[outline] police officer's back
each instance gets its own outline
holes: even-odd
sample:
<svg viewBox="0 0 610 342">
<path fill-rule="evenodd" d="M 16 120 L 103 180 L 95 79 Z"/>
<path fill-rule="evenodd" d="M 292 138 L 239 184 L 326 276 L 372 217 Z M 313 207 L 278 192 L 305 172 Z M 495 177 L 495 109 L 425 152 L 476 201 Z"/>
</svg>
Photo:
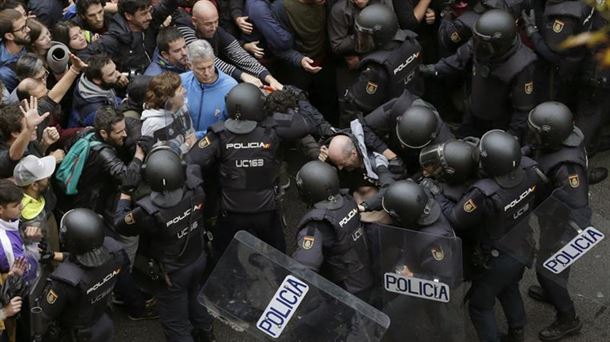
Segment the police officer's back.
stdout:
<svg viewBox="0 0 610 342">
<path fill-rule="evenodd" d="M 302 217 L 298 225 L 297 248 L 293 254 L 294 258 L 350 292 L 366 300 L 373 281 L 365 233 L 361 223 L 356 203 L 351 196 L 340 192 L 339 185 L 339 179 L 335 168 L 326 163 L 317 160 L 306 163 L 296 175 L 296 180 L 301 199 L 311 206 L 309 211 Z"/>
<path fill-rule="evenodd" d="M 390 99 L 399 96 L 405 88 L 413 89 L 414 79 L 416 75 L 417 66 L 421 63 L 421 47 L 416 38 L 416 34 L 407 30 L 400 30 L 395 13 L 387 6 L 380 4 L 372 4 L 363 9 L 355 20 L 356 38 L 356 52 L 366 54 L 359 63 L 360 75 L 353 85 L 349 87 L 344 99 L 346 103 L 346 109 L 344 123 L 351 121 L 357 113 L 366 114 Z"/>
<path fill-rule="evenodd" d="M 167 341 L 174 341 L 205 341 L 213 340 L 211 329 L 211 319 L 196 299 L 201 285 L 201 278 L 206 266 L 203 219 L 204 195 L 199 167 L 195 165 L 187 165 L 170 146 L 160 146 L 153 149 L 144 161 L 143 170 L 143 177 L 151 189 L 151 193 L 140 199 L 132 206 L 130 194 L 121 194 L 115 217 L 115 228 L 119 233 L 130 236 L 143 234 L 148 242 L 145 255 L 154 260 L 158 281 L 155 288 L 161 322 Z"/>
<path fill-rule="evenodd" d="M 561 246 L 565 231 L 571 230 L 567 223 L 571 221 L 582 227 L 590 226 L 591 212 L 588 197 L 587 159 L 582 132 L 573 123 L 573 115 L 567 106 L 558 102 L 545 102 L 535 107 L 529 114 L 528 123 L 533 157 L 549 180 L 543 187 L 539 197 L 541 202 L 552 193 L 554 198 L 568 206 L 570 210 L 553 210 L 552 215 L 541 222 L 540 255 L 537 260 L 545 260 Z M 582 323 L 576 315 L 575 307 L 566 288 L 570 270 L 566 270 L 553 279 L 543 273 L 537 273 L 540 286 L 530 286 L 528 293 L 534 299 L 550 302 L 557 309 L 557 319 L 539 332 L 540 340 L 556 340 L 566 335 L 578 332 L 582 327 Z"/>
<path fill-rule="evenodd" d="M 79 208 L 68 211 L 63 217 L 60 224 L 61 239 L 68 256 L 49 277 L 49 281 L 40 300 L 43 318 L 47 321 L 57 321 L 60 329 L 59 335 L 67 341 L 108 341 L 112 340 L 113 325 L 111 320 L 106 313 L 109 299 L 120 272 L 127 259 L 121 245 L 110 237 L 104 237 L 104 222 L 96 213 L 88 209 Z M 49 329 L 44 339 L 50 338 L 53 329 Z"/>
<path fill-rule="evenodd" d="M 528 231 L 514 228 L 533 210 L 536 190 L 539 182 L 538 170 L 534 161 L 526 157 L 522 157 L 519 144 L 513 136 L 501 130 L 492 130 L 483 135 L 479 143 L 478 151 L 482 177 L 473 184 L 462 198 L 454 206 L 444 195 L 439 193 L 434 197 L 442 203 L 444 212 L 455 230 L 476 229 L 478 250 L 473 254 L 472 261 L 478 268 L 470 292 L 469 313 L 480 339 L 486 341 L 499 341 L 499 335 L 495 321 L 494 306 L 496 296 L 500 300 L 508 321 L 510 341 L 522 341 L 525 322 L 525 312 L 519 289 L 519 282 L 523 274 L 525 265 L 532 261 L 514 257 L 525 255 L 529 256 L 530 248 L 525 239 L 518 239 Z M 500 243 L 500 239 L 510 234 L 517 241 L 522 241 L 523 245 L 517 244 L 508 248 Z"/>
<path fill-rule="evenodd" d="M 279 145 L 282 141 L 302 138 L 311 130 L 301 115 L 275 114 L 271 117 L 266 117 L 263 108 L 264 94 L 255 86 L 245 83 L 236 86 L 227 94 L 226 101 L 230 119 L 219 122 L 210 127 L 206 136 L 189 152 L 188 159 L 193 163 L 200 165 L 204 172 L 213 168 L 219 169 L 220 197 L 221 212 L 214 238 L 217 247 L 221 253 L 239 228 L 249 230 L 266 242 L 281 250 L 285 249 L 282 224 L 276 205 L 276 189 L 278 178 L 280 161 L 278 157 Z"/>
</svg>

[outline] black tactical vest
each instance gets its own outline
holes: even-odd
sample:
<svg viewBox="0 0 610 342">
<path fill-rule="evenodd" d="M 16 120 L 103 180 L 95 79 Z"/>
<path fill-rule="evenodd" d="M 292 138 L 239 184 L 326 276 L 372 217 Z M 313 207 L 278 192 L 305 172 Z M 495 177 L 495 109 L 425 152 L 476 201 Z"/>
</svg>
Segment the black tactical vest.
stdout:
<svg viewBox="0 0 610 342">
<path fill-rule="evenodd" d="M 495 179 L 485 178 L 477 181 L 471 186 L 478 189 L 488 198 L 493 202 L 494 210 L 494 215 L 485 218 L 484 222 L 480 225 L 480 242 L 494 247 L 494 242 L 503 237 L 513 229 L 521 220 L 525 219 L 534 208 L 535 203 L 534 201 L 539 181 L 539 177 L 536 171 L 536 163 L 531 159 L 523 156 L 519 168 L 524 171 L 524 177 L 521 183 L 511 188 L 502 188 Z"/>
<path fill-rule="evenodd" d="M 333 210 L 329 209 L 315 208 L 306 213 L 298 224 L 297 231 L 301 231 L 310 222 L 326 221 L 332 226 L 335 234 L 335 244 L 324 250 L 325 262 L 321 272 L 335 283 L 351 289 L 365 290 L 371 286 L 372 280 L 370 261 L 365 233 L 359 215 L 357 207 L 352 197 L 346 194 L 343 198 L 343 207 Z"/>
<path fill-rule="evenodd" d="M 151 256 L 164 265 L 168 274 L 190 264 L 200 257 L 203 252 L 203 212 L 205 196 L 200 186 L 201 182 L 199 179 L 193 179 L 187 174 L 187 184 L 183 198 L 177 205 L 171 208 L 160 208 L 153 203 L 149 195 L 138 201 L 137 205 L 156 218 L 159 226 L 154 235 L 150 237 L 150 248 Z"/>
<path fill-rule="evenodd" d="M 102 317 L 107 307 L 109 299 L 123 264 L 122 245 L 112 238 L 106 237 L 104 240 L 103 246 L 110 252 L 111 258 L 99 267 L 91 268 L 85 267 L 74 262 L 69 259 L 63 261 L 49 277 L 78 288 L 80 294 L 77 301 L 71 305 L 67 307 L 65 312 L 59 318 L 60 324 L 68 330 L 77 329 L 85 329 L 90 327 Z"/>
<path fill-rule="evenodd" d="M 389 76 L 387 86 L 388 92 L 385 96 L 385 100 L 379 102 L 381 103 L 400 95 L 413 78 L 418 66 L 421 62 L 422 58 L 422 50 L 421 46 L 416 39 L 417 35 L 414 32 L 406 30 L 400 30 L 395 36 L 392 43 L 398 43 L 398 48 L 389 50 L 381 50 L 375 51 L 365 56 L 361 61 L 359 65 L 360 70 L 364 70 L 369 63 L 374 63 L 383 66 Z"/>
<path fill-rule="evenodd" d="M 510 93 L 512 89 L 512 82 L 513 78 L 536 59 L 535 53 L 525 46 L 521 44 L 517 51 L 505 61 L 498 65 L 491 66 L 474 60 L 472 77 L 471 106 L 472 114 L 477 118 L 488 121 L 502 121 L 509 122 L 512 111 L 512 107 L 510 103 Z"/>
<path fill-rule="evenodd" d="M 280 162 L 277 156 L 279 145 L 279 138 L 275 132 L 274 125 L 271 121 L 265 121 L 257 126 L 252 132 L 245 134 L 235 134 L 225 129 L 223 121 L 211 126 L 212 131 L 218 136 L 221 151 L 220 162 L 221 208 L 229 212 L 252 213 L 274 210 L 276 206 L 275 201 L 275 188 L 277 184 Z"/>
</svg>

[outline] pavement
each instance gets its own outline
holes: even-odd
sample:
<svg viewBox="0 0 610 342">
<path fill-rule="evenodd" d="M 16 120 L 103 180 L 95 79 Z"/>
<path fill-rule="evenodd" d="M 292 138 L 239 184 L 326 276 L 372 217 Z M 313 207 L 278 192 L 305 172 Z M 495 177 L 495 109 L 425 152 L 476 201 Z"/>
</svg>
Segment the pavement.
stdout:
<svg viewBox="0 0 610 342">
<path fill-rule="evenodd" d="M 610 291 L 610 211 L 610 179 L 590 187 L 590 202 L 594 212 L 594 226 L 606 235 L 606 239 L 601 242 L 590 252 L 574 264 L 570 279 L 571 291 L 578 313 L 584 324 L 582 331 L 577 335 L 565 338 L 561 341 L 580 342 L 595 342 L 610 341 Z M 117 309 L 113 314 L 115 325 L 115 341 L 144 342 L 164 341 L 163 333 L 158 320 L 131 322 L 124 313 Z M 538 341 L 538 331 L 553 321 L 555 313 L 551 306 L 534 301 L 525 295 L 530 285 L 537 283 L 533 270 L 527 269 L 521 284 L 521 288 L 527 314 L 526 341 Z M 306 208 L 297 198 L 295 186 L 293 184 L 286 195 L 286 216 L 287 222 L 286 239 L 291 253 L 295 244 L 295 226 Z M 219 342 L 250 341 L 255 339 L 242 333 L 238 333 L 217 321 L 214 329 Z M 590 162 L 590 167 L 602 166 L 610 169 L 610 151 L 596 155 Z M 467 332 L 467 341 L 477 341 L 467 315 L 463 319 Z M 506 330 L 505 319 L 498 303 L 496 318 L 501 329 Z M 293 176 L 300 165 L 299 160 L 292 154 L 289 169 Z"/>
</svg>

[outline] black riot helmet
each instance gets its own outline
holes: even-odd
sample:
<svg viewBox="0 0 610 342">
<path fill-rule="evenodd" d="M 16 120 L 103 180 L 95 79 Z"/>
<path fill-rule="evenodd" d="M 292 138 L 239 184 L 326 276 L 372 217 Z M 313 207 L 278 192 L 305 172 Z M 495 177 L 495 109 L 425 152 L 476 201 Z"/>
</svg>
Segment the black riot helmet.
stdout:
<svg viewBox="0 0 610 342">
<path fill-rule="evenodd" d="M 562 144 L 570 135 L 574 128 L 573 119 L 573 115 L 569 108 L 560 102 L 548 101 L 538 105 L 529 112 L 528 123 L 529 133 L 528 137 L 529 142 L 538 147 L 545 149 L 558 149 Z"/>
<path fill-rule="evenodd" d="M 475 147 L 471 144 L 461 141 L 451 141 L 446 143 L 429 146 L 421 150 L 419 159 L 422 169 L 432 177 L 451 184 L 460 184 L 475 176 L 477 165 L 474 156 Z"/>
<path fill-rule="evenodd" d="M 514 17 L 508 12 L 503 10 L 494 9 L 488 11 L 481 15 L 475 24 L 473 30 L 474 53 L 477 60 L 485 62 L 500 60 L 508 54 L 513 48 L 517 46 L 518 38 Z"/>
<path fill-rule="evenodd" d="M 238 120 L 262 121 L 264 117 L 263 105 L 265 100 L 264 95 L 260 89 L 254 85 L 249 83 L 240 83 L 231 89 L 226 96 L 226 106 L 228 114 L 231 119 Z"/>
<path fill-rule="evenodd" d="M 522 155 L 519 143 L 515 137 L 508 133 L 497 129 L 488 131 L 481 137 L 478 150 L 479 162 L 480 167 L 487 177 L 501 177 L 509 174 L 517 169 L 520 164 Z"/>
<path fill-rule="evenodd" d="M 434 223 L 439 217 L 441 213 L 440 207 L 432 197 L 428 195 L 424 189 L 418 184 L 408 179 L 403 181 L 397 181 L 388 187 L 382 198 L 382 207 L 392 218 L 394 222 L 404 228 L 409 228 L 414 229 L 417 225 L 424 226 Z"/>
<path fill-rule="evenodd" d="M 392 40 L 399 28 L 397 17 L 392 9 L 387 6 L 380 4 L 371 4 L 360 11 L 355 20 L 356 44 L 355 51 L 359 53 L 365 53 L 382 47 Z"/>
<path fill-rule="evenodd" d="M 154 204 L 164 208 L 171 207 L 179 203 L 183 196 L 183 188 L 185 181 L 185 163 L 175 151 L 168 146 L 157 146 L 146 157 L 142 167 L 144 179 L 151 188 L 151 198 Z"/>
<path fill-rule="evenodd" d="M 337 199 L 340 191 L 340 184 L 337 170 L 332 166 L 319 160 L 314 160 L 305 164 L 297 173 L 295 177 L 299 193 L 303 201 L 310 205 L 325 201 L 333 201 Z"/>
<path fill-rule="evenodd" d="M 413 105 L 397 118 L 396 131 L 397 138 L 403 146 L 413 149 L 420 149 L 431 143 L 437 137 L 437 128 L 439 119 L 431 108 L 420 105 Z"/>
<path fill-rule="evenodd" d="M 105 227 L 102 218 L 90 209 L 82 208 L 76 208 L 65 213 L 60 222 L 60 235 L 62 243 L 64 249 L 81 264 L 88 267 L 95 267 L 101 265 L 111 258 L 108 250 L 103 246 L 105 233 Z"/>
</svg>

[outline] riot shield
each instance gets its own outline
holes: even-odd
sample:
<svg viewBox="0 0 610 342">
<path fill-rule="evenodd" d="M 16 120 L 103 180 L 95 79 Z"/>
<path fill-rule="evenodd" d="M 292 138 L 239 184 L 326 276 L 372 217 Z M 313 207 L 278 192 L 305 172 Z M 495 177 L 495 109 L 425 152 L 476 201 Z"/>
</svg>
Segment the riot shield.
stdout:
<svg viewBox="0 0 610 342">
<path fill-rule="evenodd" d="M 463 304 L 465 286 L 462 281 L 462 257 L 461 240 L 455 236 L 449 237 L 427 233 L 423 231 L 409 230 L 381 224 L 371 224 L 366 227 L 371 247 L 374 269 L 376 273 L 376 291 L 375 296 L 380 303 L 383 312 L 389 316 L 392 323 L 383 340 L 388 341 L 465 341 L 465 316 Z"/>
<path fill-rule="evenodd" d="M 258 340 L 289 341 L 379 341 L 390 323 L 389 318 L 383 313 L 337 286 L 289 257 L 244 231 L 239 231 L 216 265 L 199 294 L 199 302 L 206 307 L 210 313 L 238 331 L 243 331 Z"/>
<path fill-rule="evenodd" d="M 575 305 L 576 311 L 581 319 L 591 324 L 605 311 L 610 293 L 610 265 L 605 258 L 610 254 L 610 248 L 606 236 L 610 227 L 610 222 L 598 213 L 593 213 L 587 208 L 575 209 L 568 206 L 554 193 L 534 209 L 530 215 L 498 241 L 497 247 L 527 265 L 531 267 L 531 274 L 525 274 L 525 281 L 531 284 L 539 284 L 551 291 L 545 291 L 551 300 L 557 302 L 557 298 L 565 298 L 567 293 Z"/>
</svg>

